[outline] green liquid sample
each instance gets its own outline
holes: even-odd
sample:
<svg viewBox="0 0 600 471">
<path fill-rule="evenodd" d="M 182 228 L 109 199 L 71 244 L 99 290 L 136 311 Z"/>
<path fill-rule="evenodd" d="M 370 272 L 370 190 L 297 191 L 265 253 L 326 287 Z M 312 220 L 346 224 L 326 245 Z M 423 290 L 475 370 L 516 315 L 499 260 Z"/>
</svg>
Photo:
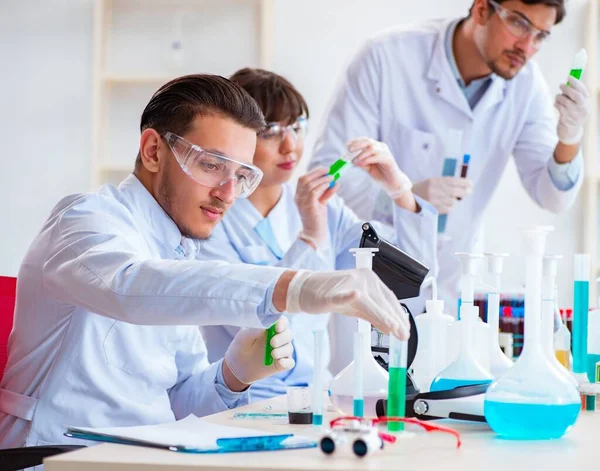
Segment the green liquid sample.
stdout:
<svg viewBox="0 0 600 471">
<path fill-rule="evenodd" d="M 340 177 L 340 173 L 339 173 L 342 169 L 347 163 L 346 161 L 342 159 L 338 159 L 337 161 L 332 164 L 329 170 L 328 174 L 334 177 L 334 182 L 338 180 Z"/>
<path fill-rule="evenodd" d="M 569 74 L 579 80 L 581 79 L 583 73 L 583 69 L 572 69 Z"/>
<path fill-rule="evenodd" d="M 573 324 L 572 350 L 573 354 L 573 373 L 587 373 L 588 366 L 587 361 L 587 346 L 588 322 L 589 300 L 589 282 L 585 281 L 574 281 L 574 301 Z"/>
<path fill-rule="evenodd" d="M 265 366 L 269 366 L 273 365 L 274 361 L 272 356 L 272 352 L 273 348 L 271 345 L 271 339 L 276 335 L 275 324 L 273 324 L 268 330 L 267 328 L 266 337 L 264 364 Z"/>
<path fill-rule="evenodd" d="M 405 418 L 406 396 L 406 368 L 394 367 L 389 367 L 389 384 L 387 408 L 387 416 L 390 417 Z M 400 422 L 388 422 L 388 431 L 394 432 L 404 430 L 404 423 Z"/>
</svg>

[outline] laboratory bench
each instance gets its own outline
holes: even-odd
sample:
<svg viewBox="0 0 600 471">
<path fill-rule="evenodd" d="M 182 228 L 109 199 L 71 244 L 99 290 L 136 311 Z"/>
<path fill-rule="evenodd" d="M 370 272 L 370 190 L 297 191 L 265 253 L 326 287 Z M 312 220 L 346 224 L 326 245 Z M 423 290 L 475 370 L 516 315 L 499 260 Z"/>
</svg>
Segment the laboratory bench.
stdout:
<svg viewBox="0 0 600 471">
<path fill-rule="evenodd" d="M 597 469 L 600 458 L 600 412 L 582 412 L 573 428 L 563 439 L 546 441 L 515 441 L 500 439 L 484 424 L 453 421 L 440 421 L 439 423 L 460 430 L 463 445 L 458 450 L 452 437 L 444 433 L 414 434 L 399 438 L 396 444 L 386 444 L 385 449 L 364 458 L 356 457 L 349 452 L 327 456 L 318 448 L 262 452 L 215 454 L 186 454 L 150 448 L 111 444 L 101 444 L 50 458 L 45 460 L 45 471 L 159 471 L 213 470 L 218 471 L 266 470 L 288 470 L 293 471 L 316 470 L 338 471 L 363 470 L 417 471 L 432 470 L 514 471 L 525 470 Z M 233 419 L 234 412 L 278 413 L 287 411 L 285 397 L 283 396 L 229 411 L 207 416 L 205 420 L 219 424 L 283 434 L 288 433 L 318 437 L 312 425 L 289 425 L 286 420 Z M 325 415 L 326 423 L 337 416 L 329 406 Z"/>
</svg>

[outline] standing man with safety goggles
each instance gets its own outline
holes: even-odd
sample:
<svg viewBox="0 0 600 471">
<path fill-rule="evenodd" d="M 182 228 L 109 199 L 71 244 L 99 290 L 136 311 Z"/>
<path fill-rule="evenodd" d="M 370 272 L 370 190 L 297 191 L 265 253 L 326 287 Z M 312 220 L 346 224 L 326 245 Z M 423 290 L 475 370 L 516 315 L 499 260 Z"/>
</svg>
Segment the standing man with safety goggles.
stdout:
<svg viewBox="0 0 600 471">
<path fill-rule="evenodd" d="M 251 195 L 263 175 L 252 163 L 258 133 L 265 125 L 263 114 L 254 100 L 241 87 L 219 76 L 193 75 L 171 81 L 156 92 L 142 114 L 140 148 L 133 173 L 116 188 L 108 184 L 95 193 L 68 196 L 58 203 L 27 253 L 19 273 L 14 327 L 9 343 L 8 362 L 0 387 L 0 448 L 66 443 L 64 424 L 93 427 L 139 425 L 171 422 L 191 414 L 204 415 L 247 403 L 247 387 L 254 382 L 294 366 L 291 330 L 281 312 L 318 314 L 333 311 L 364 318 L 383 331 L 405 339 L 408 335 L 408 318 L 394 295 L 370 269 L 317 273 L 280 268 L 195 260 L 198 244 L 207 238 L 236 198 Z M 249 327 L 238 331 L 223 359 L 210 365 L 198 326 L 221 324 Z M 272 339 L 274 366 L 264 366 L 265 329 L 276 322 L 276 334 Z"/>
<path fill-rule="evenodd" d="M 456 300 L 460 268 L 455 252 L 471 252 L 479 236 L 484 212 L 511 155 L 514 159 L 523 185 L 532 199 L 542 208 L 555 212 L 563 211 L 574 202 L 583 179 L 583 161 L 580 149 L 584 125 L 589 112 L 589 96 L 582 82 L 571 76 L 554 103 L 559 112 L 558 127 L 547 86 L 537 65 L 530 60 L 546 41 L 555 25 L 561 22 L 566 13 L 564 0 L 475 0 L 468 17 L 391 30 L 367 42 L 346 71 L 336 91 L 310 166 L 326 166 L 338 159 L 348 139 L 363 135 L 386 143 L 402 169 L 414 183 L 413 192 L 432 203 L 442 215 L 449 214 L 445 233 L 438 243 L 439 283 L 445 300 Z M 339 194 L 360 217 L 395 224 L 385 206 L 385 196 L 368 176 L 353 168 L 352 185 L 341 186 Z M 445 157 L 457 158 L 460 169 L 463 154 L 469 154 L 468 179 L 442 175 Z"/>
</svg>

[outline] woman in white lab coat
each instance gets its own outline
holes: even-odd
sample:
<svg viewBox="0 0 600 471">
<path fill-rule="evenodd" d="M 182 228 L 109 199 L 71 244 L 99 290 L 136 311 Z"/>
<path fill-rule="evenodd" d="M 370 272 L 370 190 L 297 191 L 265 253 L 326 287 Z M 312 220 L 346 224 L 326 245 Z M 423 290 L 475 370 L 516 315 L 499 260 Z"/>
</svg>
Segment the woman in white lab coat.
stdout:
<svg viewBox="0 0 600 471">
<path fill-rule="evenodd" d="M 309 110 L 305 100 L 289 81 L 273 73 L 256 69 L 242 69 L 230 78 L 240 85 L 259 103 L 268 123 L 259 136 L 253 162 L 263 171 L 264 179 L 250 198 L 237 201 L 207 242 L 202 245 L 198 257 L 205 259 L 218 259 L 234 262 L 285 267 L 297 269 L 324 270 L 353 268 L 355 263 L 348 249 L 359 246 L 362 222 L 336 195 L 338 188 L 353 182 L 342 177 L 335 185 L 326 168 L 317 168 L 300 178 L 295 193 L 289 182 L 303 155 L 304 136 Z M 396 232 L 390 230 L 382 235 L 395 242 L 414 257 L 430 263 L 435 247 L 437 214 L 432 206 L 416 198 L 411 191 L 411 183 L 399 169 L 385 144 L 368 139 L 354 139 L 348 146 L 355 156 L 354 165 L 369 176 L 395 200 L 395 217 L 401 221 Z M 250 392 L 253 401 L 285 393 L 285 387 L 307 383 L 311 379 L 313 363 L 312 330 L 327 329 L 331 314 L 325 313 L 318 317 L 298 316 L 290 319 L 295 339 L 294 344 L 296 365 L 292 370 L 253 385 Z M 202 328 L 211 359 L 221 358 L 237 332 L 238 327 L 216 326 Z M 340 157 L 347 152 L 343 145 L 337 150 Z M 329 362 L 330 348 L 327 341 L 326 355 Z"/>
</svg>

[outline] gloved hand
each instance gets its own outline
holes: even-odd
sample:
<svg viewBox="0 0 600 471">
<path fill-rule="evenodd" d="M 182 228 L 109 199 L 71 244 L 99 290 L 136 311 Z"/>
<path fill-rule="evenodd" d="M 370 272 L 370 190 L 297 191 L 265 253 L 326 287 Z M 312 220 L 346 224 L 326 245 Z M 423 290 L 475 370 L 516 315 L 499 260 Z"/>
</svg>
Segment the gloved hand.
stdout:
<svg viewBox="0 0 600 471">
<path fill-rule="evenodd" d="M 463 198 L 472 193 L 473 187 L 472 182 L 466 178 L 452 177 L 432 177 L 432 178 L 422 181 L 413 185 L 412 192 L 429 202 L 438 210 L 439 214 L 447 214 L 452 210 L 455 203 L 458 198 Z"/>
<path fill-rule="evenodd" d="M 224 360 L 235 377 L 244 384 L 249 384 L 282 371 L 288 370 L 294 367 L 295 363 L 292 357 L 293 353 L 293 336 L 288 319 L 282 316 L 275 325 L 276 335 L 271 338 L 272 356 L 275 360 L 271 366 L 265 366 L 264 361 L 266 334 L 266 329 L 248 328 L 242 329 L 237 333 L 225 354 Z"/>
<path fill-rule="evenodd" d="M 313 314 L 336 312 L 350 316 L 361 318 L 369 322 L 384 334 L 392 334 L 401 339 L 409 338 L 410 326 L 408 316 L 394 294 L 371 269 L 357 269 L 352 270 L 329 272 L 317 272 L 299 271 L 291 281 L 287 292 L 286 309 L 288 313 L 302 312 Z"/>
<path fill-rule="evenodd" d="M 386 144 L 367 137 L 361 137 L 349 141 L 347 145 L 348 150 L 353 153 L 361 151 L 353 160 L 353 164 L 358 167 L 363 168 L 375 181 L 379 183 L 392 199 L 396 199 L 405 193 L 411 190 L 412 184 L 407 175 L 402 172 Z"/>
<path fill-rule="evenodd" d="M 560 114 L 557 131 L 560 142 L 566 145 L 574 145 L 579 143 L 583 137 L 584 129 L 584 125 L 590 111 L 590 105 L 589 94 L 583 82 L 571 76 L 568 80 L 570 87 L 563 83 L 560 87 L 562 94 L 556 96 L 555 106 L 558 110 Z"/>
<path fill-rule="evenodd" d="M 323 167 L 317 167 L 310 172 L 299 178 L 295 197 L 295 201 L 299 211 L 303 228 L 300 237 L 312 241 L 316 248 L 321 246 L 328 237 L 328 232 L 327 209 L 326 205 L 329 200 L 337 191 L 338 185 L 328 188 L 333 181 L 333 176 L 328 174 L 328 170 Z"/>
</svg>

